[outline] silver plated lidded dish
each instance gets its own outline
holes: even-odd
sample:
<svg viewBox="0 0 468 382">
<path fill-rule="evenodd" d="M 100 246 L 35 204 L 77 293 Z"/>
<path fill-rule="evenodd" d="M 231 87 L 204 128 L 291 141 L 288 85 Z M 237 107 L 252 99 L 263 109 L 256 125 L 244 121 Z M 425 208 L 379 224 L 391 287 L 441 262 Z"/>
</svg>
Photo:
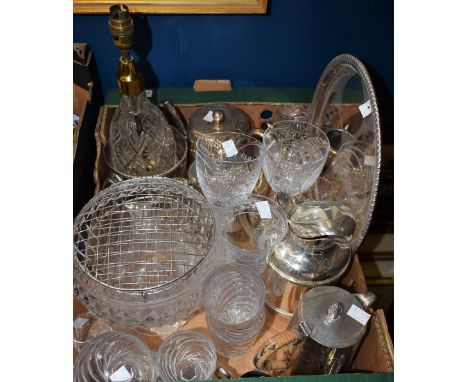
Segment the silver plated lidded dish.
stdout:
<svg viewBox="0 0 468 382">
<path fill-rule="evenodd" d="M 235 132 L 244 134 L 248 134 L 250 126 L 247 115 L 240 109 L 231 105 L 218 103 L 220 104 L 210 104 L 199 108 L 192 113 L 188 122 L 188 136 L 190 144 L 190 153 L 192 158 L 195 158 L 196 146 L 196 141 L 207 134 L 217 132 Z"/>
</svg>

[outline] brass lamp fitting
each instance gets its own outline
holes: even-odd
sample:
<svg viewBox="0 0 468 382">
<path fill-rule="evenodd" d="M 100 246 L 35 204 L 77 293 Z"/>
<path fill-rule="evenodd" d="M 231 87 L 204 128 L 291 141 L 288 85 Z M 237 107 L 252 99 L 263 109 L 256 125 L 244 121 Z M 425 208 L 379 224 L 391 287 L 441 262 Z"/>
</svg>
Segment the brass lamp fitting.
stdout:
<svg viewBox="0 0 468 382">
<path fill-rule="evenodd" d="M 144 86 L 143 79 L 134 61 L 133 57 L 129 56 L 126 58 L 122 56 L 119 60 L 119 69 L 117 75 L 117 80 L 119 92 L 124 95 L 130 95 L 132 96 L 137 95 L 144 90 Z"/>
<path fill-rule="evenodd" d="M 117 4 L 110 7 L 110 14 L 108 24 L 114 45 L 120 50 L 123 57 L 127 57 L 131 48 L 133 44 L 134 24 L 129 12 L 128 6 L 121 4 Z"/>
<path fill-rule="evenodd" d="M 119 69 L 117 73 L 117 82 L 120 93 L 124 95 L 137 95 L 144 90 L 144 86 L 143 79 L 137 67 L 133 58 L 129 53 L 134 41 L 134 24 L 129 12 L 128 6 L 121 4 L 117 4 L 110 7 L 110 14 L 108 24 L 114 45 L 120 50 L 121 54 L 119 61 Z"/>
</svg>

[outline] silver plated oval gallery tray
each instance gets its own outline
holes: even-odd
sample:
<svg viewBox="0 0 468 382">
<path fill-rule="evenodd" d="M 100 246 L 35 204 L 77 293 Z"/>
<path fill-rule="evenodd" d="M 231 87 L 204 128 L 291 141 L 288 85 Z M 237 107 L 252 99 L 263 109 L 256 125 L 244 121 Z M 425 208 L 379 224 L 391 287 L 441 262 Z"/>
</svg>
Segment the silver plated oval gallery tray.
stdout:
<svg viewBox="0 0 468 382">
<path fill-rule="evenodd" d="M 321 76 L 308 111 L 307 120 L 320 126 L 328 136 L 331 148 L 325 167 L 320 177 L 322 184 L 331 184 L 333 192 L 327 194 L 327 198 L 347 205 L 353 212 L 357 221 L 356 232 L 350 244 L 351 253 L 355 253 L 361 244 L 368 230 L 375 204 L 378 187 L 381 162 L 381 136 L 379 115 L 377 101 L 373 85 L 367 70 L 360 60 L 349 54 L 343 54 L 334 58 L 327 66 Z"/>
</svg>

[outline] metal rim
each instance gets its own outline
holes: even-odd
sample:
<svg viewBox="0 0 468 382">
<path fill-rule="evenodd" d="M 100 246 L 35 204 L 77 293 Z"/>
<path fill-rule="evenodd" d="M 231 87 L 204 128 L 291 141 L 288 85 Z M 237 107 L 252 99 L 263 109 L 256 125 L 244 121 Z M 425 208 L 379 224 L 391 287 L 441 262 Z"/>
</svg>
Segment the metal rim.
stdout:
<svg viewBox="0 0 468 382">
<path fill-rule="evenodd" d="M 288 312 L 273 305 L 267 300 L 266 303 L 266 305 L 274 311 L 286 317 L 292 317 L 294 313 Z"/>
<path fill-rule="evenodd" d="M 345 273 L 349 266 L 351 261 L 352 256 L 350 255 L 348 260 L 343 268 L 334 275 L 327 279 L 323 280 L 311 281 L 299 280 L 295 278 L 276 267 L 270 260 L 267 264 L 278 274 L 283 278 L 289 282 L 296 285 L 303 286 L 307 286 L 316 287 L 333 283 L 339 279 Z"/>
<path fill-rule="evenodd" d="M 86 258 L 74 240 L 74 260 L 85 277 L 93 283 L 99 284 L 106 288 L 116 291 L 120 293 L 132 294 L 136 292 L 143 293 L 165 291 L 177 285 L 188 278 L 194 272 L 196 271 L 211 251 L 214 244 L 216 233 L 216 226 L 214 218 L 214 214 L 210 205 L 202 195 L 190 186 L 173 179 L 154 176 L 149 176 L 125 180 L 121 182 L 114 184 L 100 192 L 89 201 L 82 209 L 74 220 L 74 236 L 80 233 L 76 231 L 76 227 L 80 224 L 79 220 L 94 206 L 97 198 L 101 199 L 105 199 L 108 194 L 112 194 L 116 188 L 126 188 L 133 183 L 137 184 L 149 180 L 156 180 L 160 182 L 159 184 L 176 184 L 195 196 L 199 197 L 199 200 L 204 202 L 204 207 L 208 210 L 213 222 L 213 238 L 207 244 L 206 253 L 191 269 L 181 276 L 170 281 L 162 284 L 145 288 L 123 288 L 111 285 L 97 278 L 90 274 L 84 265 L 77 256 L 80 255 Z"/>
<path fill-rule="evenodd" d="M 227 131 L 223 131 L 219 132 L 206 133 L 201 137 L 197 139 L 196 146 L 196 154 L 203 158 L 212 158 L 204 152 L 204 149 L 200 147 L 205 140 L 209 140 L 210 137 L 222 136 L 223 135 L 241 136 L 245 138 L 251 139 L 252 141 L 245 144 L 246 145 L 257 145 L 259 149 L 259 153 L 257 157 L 248 159 L 238 160 L 234 163 L 248 163 L 260 161 L 262 152 L 261 151 L 261 147 L 262 143 L 256 138 L 250 135 L 242 133 Z M 216 160 L 217 163 L 233 163 L 231 160 L 226 159 Z"/>
<path fill-rule="evenodd" d="M 343 54 L 334 58 L 325 68 L 320 78 L 311 103 L 308 119 L 313 123 L 313 114 L 317 107 L 317 99 L 320 93 L 323 89 L 323 81 L 327 78 L 337 65 L 343 64 L 347 64 L 353 67 L 358 73 L 367 92 L 371 104 L 372 112 L 371 116 L 373 121 L 374 133 L 374 140 L 376 155 L 376 163 L 372 188 L 366 217 L 362 225 L 357 240 L 350 246 L 351 254 L 356 253 L 367 233 L 372 218 L 377 196 L 379 182 L 381 162 L 381 140 L 380 119 L 378 109 L 377 100 L 373 84 L 367 70 L 362 62 L 357 58 L 350 54 Z"/>
<path fill-rule="evenodd" d="M 330 148 L 330 143 L 328 138 L 324 131 L 317 126 L 316 124 L 308 122 L 302 121 L 291 121 L 294 123 L 307 125 L 311 126 L 325 139 L 327 148 L 326 154 L 320 158 L 314 161 L 307 163 L 311 165 L 318 163 L 324 159 L 324 157 L 328 157 Z M 262 147 L 265 151 L 267 153 L 271 156 L 273 155 L 267 147 L 265 143 L 265 138 L 269 134 L 275 135 L 272 131 L 277 128 L 282 124 L 289 122 L 288 120 L 284 120 L 276 122 L 265 131 L 263 135 Z M 282 159 L 281 161 L 297 165 L 297 163 Z"/>
</svg>

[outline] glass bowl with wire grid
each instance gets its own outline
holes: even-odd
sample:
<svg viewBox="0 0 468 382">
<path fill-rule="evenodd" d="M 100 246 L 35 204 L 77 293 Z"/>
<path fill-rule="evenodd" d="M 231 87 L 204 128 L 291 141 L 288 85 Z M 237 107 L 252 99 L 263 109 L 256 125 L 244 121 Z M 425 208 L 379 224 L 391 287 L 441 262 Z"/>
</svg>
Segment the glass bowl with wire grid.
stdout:
<svg viewBox="0 0 468 382">
<path fill-rule="evenodd" d="M 203 279 L 217 263 L 214 242 L 216 237 L 214 215 L 204 196 L 187 185 L 172 179 L 159 177 L 143 177 L 120 182 L 100 192 L 85 205 L 74 221 L 74 294 L 88 309 L 97 315 L 124 326 L 144 329 L 155 334 L 163 334 L 177 330 L 200 306 L 200 290 Z"/>
</svg>

